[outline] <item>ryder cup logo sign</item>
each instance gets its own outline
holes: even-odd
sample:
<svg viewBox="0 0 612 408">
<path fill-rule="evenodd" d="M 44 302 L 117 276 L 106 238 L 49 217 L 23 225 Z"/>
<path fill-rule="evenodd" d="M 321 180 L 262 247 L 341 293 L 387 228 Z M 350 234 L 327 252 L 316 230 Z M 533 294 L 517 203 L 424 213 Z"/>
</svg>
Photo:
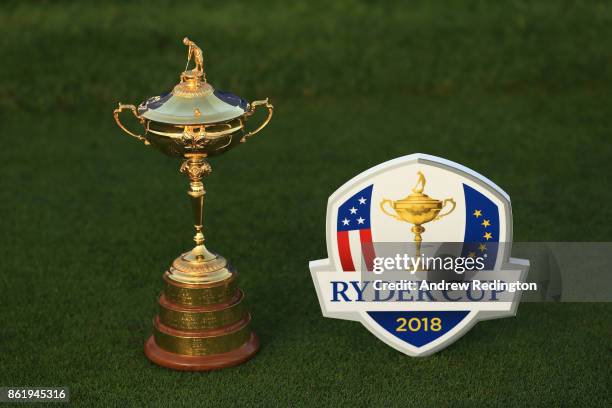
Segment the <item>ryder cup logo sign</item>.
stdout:
<svg viewBox="0 0 612 408">
<path fill-rule="evenodd" d="M 528 261 L 510 257 L 512 237 L 512 214 L 509 196 L 488 179 L 465 167 L 447 160 L 423 154 L 414 154 L 387 162 L 366 171 L 346 183 L 328 199 L 326 230 L 328 258 L 310 262 L 310 268 L 323 316 L 358 321 L 383 342 L 410 356 L 426 356 L 445 348 L 464 334 L 478 321 L 515 315 L 522 291 L 530 288 L 525 281 L 529 265 Z"/>
</svg>

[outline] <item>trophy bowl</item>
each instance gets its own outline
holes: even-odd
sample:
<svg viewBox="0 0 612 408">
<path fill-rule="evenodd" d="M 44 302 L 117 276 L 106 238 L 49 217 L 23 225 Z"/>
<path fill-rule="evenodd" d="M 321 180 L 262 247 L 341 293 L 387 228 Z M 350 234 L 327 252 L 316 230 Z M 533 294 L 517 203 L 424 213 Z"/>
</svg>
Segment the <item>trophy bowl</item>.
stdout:
<svg viewBox="0 0 612 408">
<path fill-rule="evenodd" d="M 427 223 L 435 219 L 438 215 L 443 207 L 443 201 L 439 200 L 433 199 L 424 194 L 417 195 L 412 195 L 403 200 L 389 201 L 397 216 L 404 221 L 412 224 L 419 225 Z"/>
<path fill-rule="evenodd" d="M 225 152 L 236 146 L 245 135 L 244 126 L 244 121 L 241 117 L 230 121 L 205 125 L 178 126 L 154 121 L 147 121 L 145 127 L 147 131 L 145 136 L 151 145 L 165 154 L 169 156 L 178 157 L 183 157 L 188 153 L 193 153 L 200 154 L 206 157 L 214 156 Z M 194 139 L 199 137 L 200 143 L 194 146 Z"/>
<path fill-rule="evenodd" d="M 128 134 L 172 157 L 184 157 L 188 154 L 195 154 L 201 157 L 209 157 L 224 153 L 257 133 L 267 125 L 273 115 L 273 107 L 267 99 L 248 103 L 243 99 L 232 94 L 216 90 L 205 81 L 203 72 L 186 71 L 181 76 L 181 81 L 171 92 L 150 98 L 140 104 L 137 109 L 134 105 L 119 103 L 114 112 L 114 118 L 119 127 Z M 144 128 L 143 136 L 130 131 L 122 124 L 119 115 L 124 109 L 129 109 Z M 265 106 L 268 110 L 268 114 L 262 125 L 251 131 L 247 131 L 246 122 L 254 113 L 257 106 Z"/>
</svg>

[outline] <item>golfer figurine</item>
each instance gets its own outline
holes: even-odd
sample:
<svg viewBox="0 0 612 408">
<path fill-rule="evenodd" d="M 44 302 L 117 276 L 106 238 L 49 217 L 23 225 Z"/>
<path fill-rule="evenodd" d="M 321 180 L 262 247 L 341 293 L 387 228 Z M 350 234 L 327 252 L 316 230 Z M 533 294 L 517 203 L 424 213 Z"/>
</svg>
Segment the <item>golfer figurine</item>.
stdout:
<svg viewBox="0 0 612 408">
<path fill-rule="evenodd" d="M 204 71 L 203 53 L 201 49 L 192 41 L 186 37 L 183 39 L 183 43 L 188 46 L 188 58 L 187 63 L 185 69 L 185 73 L 187 73 L 187 68 L 192 57 L 193 57 L 195 65 L 194 69 L 191 70 L 190 74 L 196 78 L 201 76 L 204 82 L 206 82 Z"/>
</svg>

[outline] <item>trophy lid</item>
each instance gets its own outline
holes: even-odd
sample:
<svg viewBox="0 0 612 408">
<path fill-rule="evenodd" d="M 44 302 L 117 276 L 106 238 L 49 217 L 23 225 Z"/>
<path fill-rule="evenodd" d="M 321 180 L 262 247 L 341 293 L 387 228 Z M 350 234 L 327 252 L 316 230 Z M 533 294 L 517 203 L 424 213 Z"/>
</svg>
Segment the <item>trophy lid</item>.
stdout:
<svg viewBox="0 0 612 408">
<path fill-rule="evenodd" d="M 395 202 L 399 204 L 404 203 L 437 203 L 441 201 L 432 198 L 425 194 L 419 193 L 412 193 L 400 200 L 396 200 Z"/>
<path fill-rule="evenodd" d="M 184 125 L 206 124 L 226 121 L 234 119 L 244 114 L 248 108 L 247 101 L 235 95 L 215 89 L 207 82 L 203 67 L 203 52 L 196 44 L 185 37 L 182 42 L 188 46 L 188 57 L 186 69 L 180 77 L 180 83 L 175 86 L 172 91 L 161 95 L 152 97 L 141 103 L 138 108 L 139 115 L 150 120 L 169 124 Z M 190 70 L 186 70 L 193 57 L 196 66 Z"/>
<path fill-rule="evenodd" d="M 425 187 L 426 181 L 423 173 L 419 171 L 417 174 L 419 177 L 417 183 L 409 195 L 400 200 L 396 200 L 393 204 L 397 207 L 401 207 L 408 206 L 416 204 L 423 205 L 440 205 L 442 202 L 431 197 L 423 193 Z"/>
</svg>

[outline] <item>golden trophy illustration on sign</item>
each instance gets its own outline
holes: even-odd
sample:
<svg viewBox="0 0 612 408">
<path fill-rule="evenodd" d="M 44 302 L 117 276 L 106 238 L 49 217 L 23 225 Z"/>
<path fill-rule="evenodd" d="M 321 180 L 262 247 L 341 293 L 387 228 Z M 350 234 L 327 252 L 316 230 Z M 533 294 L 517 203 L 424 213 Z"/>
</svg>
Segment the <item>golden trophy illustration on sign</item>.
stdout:
<svg viewBox="0 0 612 408">
<path fill-rule="evenodd" d="M 401 221 L 413 224 L 411 230 L 414 234 L 414 239 L 416 247 L 416 257 L 421 257 L 421 250 L 422 234 L 426 230 L 422 225 L 429 222 L 438 220 L 452 213 L 456 206 L 455 202 L 451 197 L 443 200 L 436 200 L 423 193 L 426 183 L 426 179 L 422 172 L 417 171 L 418 180 L 411 194 L 400 200 L 395 201 L 387 199 L 383 199 L 380 204 L 381 210 L 387 215 Z M 452 204 L 450 209 L 444 213 L 440 212 L 448 203 Z M 384 207 L 389 203 L 395 214 L 388 212 Z"/>
<path fill-rule="evenodd" d="M 178 370 L 211 370 L 240 364 L 253 356 L 259 348 L 259 340 L 249 327 L 250 315 L 243 307 L 243 293 L 236 285 L 236 272 L 224 257 L 211 252 L 206 248 L 203 227 L 203 211 L 205 192 L 202 178 L 213 171 L 206 159 L 225 152 L 256 134 L 267 125 L 273 115 L 273 107 L 266 99 L 249 103 L 235 95 L 214 89 L 206 80 L 202 50 L 185 36 L 183 43 L 188 46 L 188 61 L 179 83 L 168 93 L 150 98 L 138 106 L 121 104 L 114 111 L 114 118 L 120 128 L 133 137 L 156 148 L 167 155 L 184 159 L 179 170 L 189 178 L 188 194 L 192 203 L 195 232 L 193 249 L 176 258 L 164 276 L 164 289 L 159 298 L 159 313 L 154 320 L 153 334 L 145 344 L 145 353 L 150 360 L 159 365 Z M 119 113 L 128 108 L 144 128 L 142 135 L 131 132 L 120 122 Z M 258 106 L 267 108 L 267 117 L 255 130 L 248 131 L 246 125 Z M 192 56 L 196 66 L 187 71 Z"/>
</svg>

